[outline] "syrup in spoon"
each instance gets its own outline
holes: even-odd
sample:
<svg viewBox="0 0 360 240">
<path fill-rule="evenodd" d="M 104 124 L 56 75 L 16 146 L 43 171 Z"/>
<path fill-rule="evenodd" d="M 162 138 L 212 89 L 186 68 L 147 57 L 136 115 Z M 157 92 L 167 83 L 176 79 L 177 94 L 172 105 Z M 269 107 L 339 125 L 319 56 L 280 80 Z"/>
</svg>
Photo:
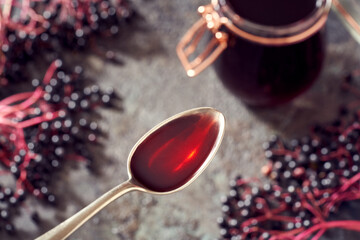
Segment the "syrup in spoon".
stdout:
<svg viewBox="0 0 360 240">
<path fill-rule="evenodd" d="M 214 156 L 223 138 L 225 126 L 225 120 L 223 114 L 212 108 L 196 108 L 178 114 L 164 121 L 153 128 L 136 143 L 129 155 L 128 160 L 128 170 L 129 180 L 119 185 L 103 195 L 86 207 L 48 232 L 37 238 L 37 240 L 42 240 L 49 239 L 53 240 L 64 239 L 68 236 L 99 211 L 111 202 L 126 193 L 135 190 L 156 194 L 168 194 L 183 189 L 196 179 L 207 166 Z"/>
</svg>

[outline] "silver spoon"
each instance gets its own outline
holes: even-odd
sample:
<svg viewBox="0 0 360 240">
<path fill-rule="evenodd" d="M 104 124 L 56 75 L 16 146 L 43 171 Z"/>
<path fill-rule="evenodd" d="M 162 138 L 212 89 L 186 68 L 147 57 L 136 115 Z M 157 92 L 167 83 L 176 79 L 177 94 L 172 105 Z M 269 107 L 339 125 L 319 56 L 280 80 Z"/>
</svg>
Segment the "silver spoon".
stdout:
<svg viewBox="0 0 360 240">
<path fill-rule="evenodd" d="M 135 145 L 129 154 L 127 168 L 129 179 L 123 183 L 110 190 L 74 215 L 49 231 L 37 238 L 37 240 L 43 240 L 47 239 L 56 240 L 64 239 L 72 233 L 103 208 L 116 199 L 128 192 L 135 190 L 153 194 L 169 194 L 183 189 L 195 180 L 209 164 L 219 147 L 224 134 L 225 124 L 225 119 L 223 114 L 212 108 L 205 107 L 188 110 L 173 116 L 157 125 L 142 137 Z"/>
</svg>

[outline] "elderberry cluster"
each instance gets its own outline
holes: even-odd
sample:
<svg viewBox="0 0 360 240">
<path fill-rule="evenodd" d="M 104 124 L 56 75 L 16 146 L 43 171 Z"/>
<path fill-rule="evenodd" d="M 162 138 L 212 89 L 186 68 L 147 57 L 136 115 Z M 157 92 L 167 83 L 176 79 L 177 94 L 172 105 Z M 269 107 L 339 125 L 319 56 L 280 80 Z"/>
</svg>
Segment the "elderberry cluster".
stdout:
<svg viewBox="0 0 360 240">
<path fill-rule="evenodd" d="M 265 183 L 262 187 L 250 183 L 238 176 L 230 185 L 231 189 L 228 197 L 222 197 L 222 209 L 224 216 L 218 219 L 218 223 L 220 227 L 220 232 L 222 239 L 240 240 L 247 239 L 256 239 L 269 240 L 273 233 L 292 231 L 292 230 L 308 228 L 312 223 L 312 213 L 303 207 L 300 199 L 292 186 L 287 189 L 280 188 L 279 186 L 269 183 Z M 268 218 L 264 216 L 268 214 Z"/>
<path fill-rule="evenodd" d="M 91 48 L 98 54 L 102 55 L 106 58 L 116 62 L 118 61 L 113 51 L 102 52 L 96 49 L 97 44 L 96 39 L 100 37 L 108 37 L 117 35 L 120 31 L 121 24 L 129 18 L 130 14 L 129 6 L 125 0 L 87 0 L 83 1 L 77 0 L 66 0 L 60 2 L 56 0 L 45 0 L 43 1 L 29 1 L 29 6 L 22 3 L 14 4 L 18 1 L 13 1 L 6 19 L 5 12 L 2 16 L 2 30 L 0 34 L 0 42 L 1 46 L 0 59 L 0 73 L 1 79 L 0 84 L 5 85 L 9 82 L 15 82 L 22 81 L 28 77 L 23 75 L 26 71 L 25 64 L 30 61 L 39 56 L 44 59 L 44 55 L 49 55 L 54 54 L 58 56 L 64 49 L 75 50 L 83 50 Z"/>
<path fill-rule="evenodd" d="M 81 66 L 76 66 L 74 71 L 70 72 L 61 66 L 61 61 L 57 59 L 49 69 L 43 81 L 33 78 L 32 83 L 35 90 L 29 98 L 18 105 L 4 106 L 6 102 L 17 102 L 22 97 L 21 93 L 0 101 L 0 108 L 7 110 L 12 114 L 0 116 L 0 119 L 7 119 L 10 125 L 0 125 L 0 154 L 1 172 L 7 175 L 11 174 L 15 183 L 15 187 L 4 186 L 0 188 L 0 228 L 10 233 L 15 232 L 12 223 L 13 218 L 17 216 L 22 205 L 18 204 L 31 195 L 50 204 L 56 205 L 57 199 L 52 187 L 54 176 L 62 167 L 66 160 L 83 161 L 91 170 L 93 166 L 93 161 L 89 147 L 97 142 L 97 138 L 101 133 L 97 122 L 92 119 L 90 112 L 97 107 L 114 107 L 119 98 L 112 88 L 103 90 L 96 84 L 86 86 Z M 36 93 L 40 96 L 35 102 L 24 106 L 29 99 L 36 98 Z M 40 220 L 35 211 L 32 218 L 36 222 Z M 10 126 L 15 125 L 15 130 Z"/>
<path fill-rule="evenodd" d="M 222 239 L 236 240 L 257 239 L 265 240 L 276 237 L 272 239 L 306 239 L 316 234 L 316 240 L 331 226 L 336 226 L 357 231 L 360 231 L 360 222 L 349 224 L 340 221 L 330 223 L 326 222 L 330 214 L 336 214 L 342 202 L 360 199 L 360 110 L 355 110 L 353 117 L 349 116 L 350 111 L 342 106 L 337 120 L 327 125 L 317 125 L 313 127 L 310 135 L 302 138 L 285 141 L 274 135 L 270 141 L 264 144 L 265 156 L 268 160 L 268 164 L 262 168 L 262 172 L 267 178 L 268 182 L 262 185 L 260 181 L 248 181 L 239 177 L 230 183 L 230 194 L 222 199 L 223 217 L 219 218 L 218 222 Z M 349 75 L 344 83 L 347 89 L 351 88 L 350 83 L 353 76 Z"/>
</svg>

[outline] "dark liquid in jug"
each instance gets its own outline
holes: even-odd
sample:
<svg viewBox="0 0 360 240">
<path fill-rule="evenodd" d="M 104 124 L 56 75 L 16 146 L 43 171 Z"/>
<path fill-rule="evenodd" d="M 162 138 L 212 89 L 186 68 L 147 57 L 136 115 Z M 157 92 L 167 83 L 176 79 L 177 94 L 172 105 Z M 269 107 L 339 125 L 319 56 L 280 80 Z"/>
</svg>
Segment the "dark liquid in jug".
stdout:
<svg viewBox="0 0 360 240">
<path fill-rule="evenodd" d="M 238 96 L 246 103 L 250 105 L 261 106 L 267 106 L 274 105 L 286 102 L 294 98 L 308 88 L 318 76 L 321 69 L 325 51 L 324 40 L 324 29 L 322 29 L 310 37 L 298 43 L 289 45 L 275 46 L 269 46 L 258 44 L 242 38 L 234 34 L 229 31 L 229 36 L 228 47 L 219 57 L 215 63 L 215 68 L 220 78 L 228 89 Z M 236 13 L 243 18 L 262 25 L 275 26 L 284 26 L 295 23 L 311 15 L 316 7 L 316 0 L 250 0 L 232 0 L 227 2 Z"/>
</svg>

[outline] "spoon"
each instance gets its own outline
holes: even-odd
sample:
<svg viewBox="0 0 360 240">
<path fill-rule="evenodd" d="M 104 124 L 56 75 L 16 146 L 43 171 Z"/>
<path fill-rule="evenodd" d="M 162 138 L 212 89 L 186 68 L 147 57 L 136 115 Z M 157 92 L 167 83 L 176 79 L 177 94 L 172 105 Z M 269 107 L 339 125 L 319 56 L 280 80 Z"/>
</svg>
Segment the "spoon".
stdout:
<svg viewBox="0 0 360 240">
<path fill-rule="evenodd" d="M 212 108 L 205 107 L 192 109 L 175 115 L 157 125 L 143 136 L 135 145 L 129 154 L 127 167 L 129 179 L 123 183 L 110 190 L 74 215 L 49 231 L 37 238 L 37 240 L 59 240 L 67 237 L 98 212 L 103 208 L 116 199 L 128 192 L 135 190 L 153 194 L 169 194 L 183 189 L 195 180 L 209 164 L 219 147 L 224 134 L 225 120 L 223 114 Z"/>
</svg>

